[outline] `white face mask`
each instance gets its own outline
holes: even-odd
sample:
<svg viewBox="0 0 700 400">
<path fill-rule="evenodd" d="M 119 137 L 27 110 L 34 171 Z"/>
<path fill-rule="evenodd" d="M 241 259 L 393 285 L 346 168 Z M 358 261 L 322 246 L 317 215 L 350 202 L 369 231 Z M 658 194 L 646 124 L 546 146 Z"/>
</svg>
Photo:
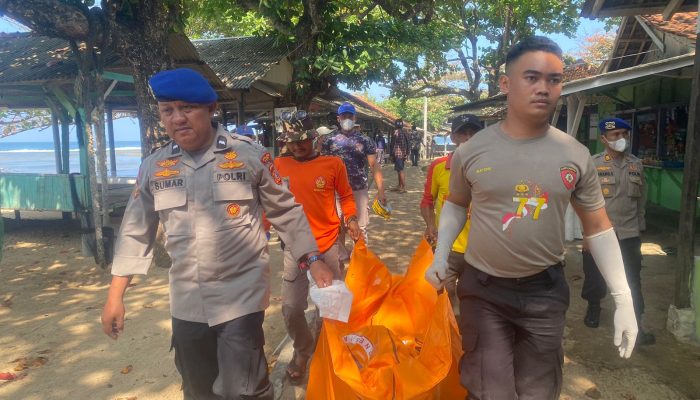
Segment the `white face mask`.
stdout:
<svg viewBox="0 0 700 400">
<path fill-rule="evenodd" d="M 627 141 L 624 137 L 615 141 L 608 141 L 608 146 L 613 150 L 619 152 L 623 152 L 627 149 L 627 145 L 628 145 Z"/>
<path fill-rule="evenodd" d="M 351 131 L 354 127 L 355 122 L 351 119 L 345 119 L 341 121 L 341 129 L 344 131 Z"/>
</svg>

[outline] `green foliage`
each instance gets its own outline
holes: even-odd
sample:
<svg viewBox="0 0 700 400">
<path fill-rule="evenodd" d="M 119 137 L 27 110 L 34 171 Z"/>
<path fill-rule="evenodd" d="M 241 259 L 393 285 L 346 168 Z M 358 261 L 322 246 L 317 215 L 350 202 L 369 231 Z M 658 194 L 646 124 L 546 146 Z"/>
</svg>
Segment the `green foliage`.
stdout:
<svg viewBox="0 0 700 400">
<path fill-rule="evenodd" d="M 429 49 L 439 53 L 439 43 L 431 40 L 434 36 L 430 23 L 421 9 L 427 2 L 418 0 L 397 2 L 388 0 L 391 10 L 384 9 L 376 1 L 364 0 L 262 0 L 252 5 L 250 1 L 218 0 L 185 0 L 189 15 L 186 31 L 193 37 L 216 37 L 246 35 L 277 35 L 281 43 L 287 43 L 292 51 L 290 57 L 294 66 L 294 79 L 293 98 L 308 98 L 339 80 L 356 90 L 374 82 L 384 81 L 400 70 L 397 60 L 405 49 Z"/>
<path fill-rule="evenodd" d="M 472 101 L 479 99 L 486 88 L 491 96 L 497 89 L 497 80 L 505 60 L 505 56 L 510 47 L 524 37 L 537 33 L 547 34 L 562 33 L 572 37 L 576 31 L 579 21 L 578 14 L 581 1 L 539 0 L 443 0 L 435 9 L 435 39 L 442 41 L 451 51 L 438 53 L 443 49 L 439 46 L 409 54 L 410 60 L 403 60 L 404 70 L 398 75 L 392 88 L 397 95 L 410 97 L 423 95 L 458 94 Z"/>
<path fill-rule="evenodd" d="M 26 130 L 50 126 L 52 122 L 51 115 L 48 110 L 40 109 L 12 110 L 4 109 L 0 109 L 0 138 L 12 135 Z"/>
<path fill-rule="evenodd" d="M 423 124 L 424 98 L 414 98 L 410 99 L 394 97 L 390 97 L 378 103 L 382 107 L 399 116 L 410 123 L 422 128 Z M 453 107 L 465 103 L 462 97 L 454 95 L 446 95 L 428 98 L 428 130 L 432 132 L 438 132 L 447 121 Z"/>
<path fill-rule="evenodd" d="M 209 38 L 256 35 L 265 36 L 275 33 L 267 20 L 256 12 L 247 10 L 234 4 L 229 0 L 184 0 L 184 6 L 188 13 L 185 30 L 188 37 L 197 39 L 202 38 Z"/>
</svg>

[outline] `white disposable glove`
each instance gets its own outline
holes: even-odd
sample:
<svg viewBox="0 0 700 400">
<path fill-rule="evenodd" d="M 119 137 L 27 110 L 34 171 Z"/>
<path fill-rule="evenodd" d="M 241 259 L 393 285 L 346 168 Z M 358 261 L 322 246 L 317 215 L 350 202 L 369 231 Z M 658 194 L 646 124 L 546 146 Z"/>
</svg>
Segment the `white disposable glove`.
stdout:
<svg viewBox="0 0 700 400">
<path fill-rule="evenodd" d="M 611 228 L 602 232 L 586 237 L 589 250 L 595 261 L 610 291 L 615 303 L 616 309 L 614 316 L 614 345 L 618 346 L 620 357 L 627 358 L 631 356 L 635 343 L 638 331 L 638 327 L 635 314 L 630 290 L 626 278 L 623 261 L 618 241 L 613 229 Z"/>
<path fill-rule="evenodd" d="M 467 209 L 449 201 L 445 201 L 441 211 L 438 232 L 438 238 L 433 260 L 432 264 L 425 273 L 425 279 L 438 291 L 443 289 L 445 281 L 452 277 L 453 272 L 449 269 L 447 261 L 449 253 L 454 242 L 466 223 L 467 217 Z"/>
</svg>

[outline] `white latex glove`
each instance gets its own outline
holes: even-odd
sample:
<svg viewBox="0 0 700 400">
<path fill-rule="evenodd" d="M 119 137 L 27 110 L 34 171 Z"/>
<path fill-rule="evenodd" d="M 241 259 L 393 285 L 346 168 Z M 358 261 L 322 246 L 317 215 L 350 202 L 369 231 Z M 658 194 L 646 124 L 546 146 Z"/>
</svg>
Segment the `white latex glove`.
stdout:
<svg viewBox="0 0 700 400">
<path fill-rule="evenodd" d="M 631 356 L 636 340 L 638 329 L 631 293 L 629 292 L 622 294 L 612 294 L 616 308 L 614 315 L 614 345 L 618 347 L 621 358 L 628 358 Z"/>
<path fill-rule="evenodd" d="M 432 264 L 425 273 L 425 279 L 438 291 L 442 290 L 444 286 L 444 282 L 454 274 L 449 268 L 447 261 L 449 253 L 454 242 L 466 223 L 467 215 L 467 209 L 449 201 L 445 201 L 441 213 L 438 231 L 438 239 Z"/>
<path fill-rule="evenodd" d="M 588 248 L 609 288 L 615 303 L 616 309 L 614 317 L 614 345 L 617 346 L 621 357 L 627 358 L 631 356 L 636 340 L 638 328 L 630 290 L 626 278 L 623 261 L 618 241 L 613 228 L 604 231 L 585 238 L 588 244 Z"/>
</svg>

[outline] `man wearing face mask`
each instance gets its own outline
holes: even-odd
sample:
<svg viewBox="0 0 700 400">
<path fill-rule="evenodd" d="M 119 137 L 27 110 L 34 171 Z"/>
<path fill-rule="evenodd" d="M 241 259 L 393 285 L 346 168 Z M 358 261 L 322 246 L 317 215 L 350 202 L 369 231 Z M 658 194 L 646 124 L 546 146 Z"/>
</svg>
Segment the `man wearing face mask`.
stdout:
<svg viewBox="0 0 700 400">
<path fill-rule="evenodd" d="M 376 148 L 371 139 L 355 131 L 356 110 L 352 104 L 345 102 L 338 107 L 337 119 L 340 129 L 328 135 L 322 145 L 322 154 L 337 156 L 341 158 L 345 164 L 357 209 L 358 224 L 366 243 L 368 238 L 367 227 L 369 220 L 369 213 L 368 176 L 365 166 L 373 173 L 373 177 L 377 187 L 377 198 L 381 203 L 386 204 L 386 198 L 384 192 L 383 177 L 381 169 L 377 163 Z M 345 242 L 341 238 L 341 243 Z"/>
<path fill-rule="evenodd" d="M 594 156 L 593 159 L 601 185 L 607 213 L 615 229 L 621 250 L 628 283 L 631 290 L 634 308 L 639 328 L 637 343 L 641 345 L 655 344 L 655 338 L 653 334 L 643 331 L 641 325 L 644 303 L 641 287 L 641 247 L 640 232 L 645 229 L 645 216 L 646 188 L 641 160 L 629 153 L 631 126 L 624 120 L 617 118 L 608 118 L 600 121 L 601 140 L 606 146 L 605 151 Z M 590 253 L 584 243 L 583 258 L 584 281 L 581 296 L 589 302 L 584 322 L 587 327 L 598 328 L 601 309 L 600 302 L 607 292 L 607 286 Z"/>
</svg>

